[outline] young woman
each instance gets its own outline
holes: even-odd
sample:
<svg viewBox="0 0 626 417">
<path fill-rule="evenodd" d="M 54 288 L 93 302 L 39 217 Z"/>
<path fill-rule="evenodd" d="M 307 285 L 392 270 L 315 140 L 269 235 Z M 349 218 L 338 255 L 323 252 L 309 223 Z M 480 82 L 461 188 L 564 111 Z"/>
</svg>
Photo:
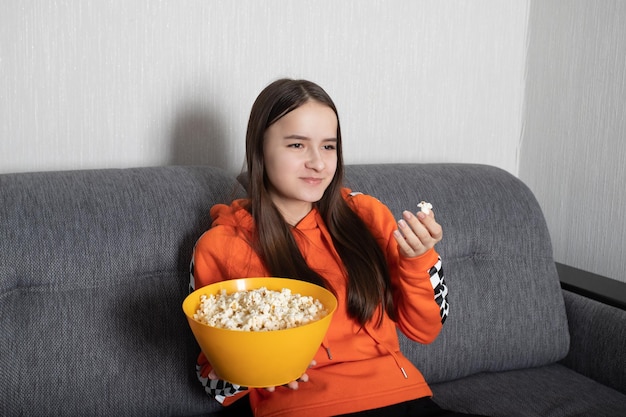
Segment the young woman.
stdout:
<svg viewBox="0 0 626 417">
<path fill-rule="evenodd" d="M 374 198 L 343 188 L 342 140 L 337 111 L 331 99 L 321 87 L 309 81 L 282 79 L 272 83 L 261 92 L 251 110 L 246 139 L 248 198 L 234 201 L 231 205 L 217 205 L 210 209 L 214 224 L 197 242 L 192 262 L 191 288 L 195 289 L 220 280 L 261 276 L 290 277 L 317 283 L 337 294 L 339 305 L 325 338 L 309 370 L 299 380 L 280 387 L 249 389 L 221 381 L 203 355 L 198 356 L 197 374 L 207 393 L 240 414 L 242 404 L 255 416 L 319 416 L 348 414 L 361 415 L 449 415 L 430 400 L 432 393 L 421 374 L 399 350 L 397 327 L 415 341 L 428 344 L 436 338 L 447 316 L 447 289 L 444 282 L 440 258 L 433 246 L 442 239 L 442 229 L 432 214 L 405 212 L 398 222 L 387 207 Z"/>
</svg>

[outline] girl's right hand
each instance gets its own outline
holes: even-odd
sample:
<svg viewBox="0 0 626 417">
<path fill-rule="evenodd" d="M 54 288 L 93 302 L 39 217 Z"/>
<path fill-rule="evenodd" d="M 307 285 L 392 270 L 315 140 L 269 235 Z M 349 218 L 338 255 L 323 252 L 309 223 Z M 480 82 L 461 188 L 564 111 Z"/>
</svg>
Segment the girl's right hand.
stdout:
<svg viewBox="0 0 626 417">
<path fill-rule="evenodd" d="M 441 225 L 436 222 L 435 218 L 434 211 L 430 211 L 428 214 L 421 212 L 414 214 L 407 210 L 403 212 L 403 218 L 398 221 L 398 229 L 392 233 L 398 244 L 400 254 L 405 257 L 410 258 L 422 255 L 433 247 L 437 243 L 442 240 L 443 233 Z"/>
</svg>

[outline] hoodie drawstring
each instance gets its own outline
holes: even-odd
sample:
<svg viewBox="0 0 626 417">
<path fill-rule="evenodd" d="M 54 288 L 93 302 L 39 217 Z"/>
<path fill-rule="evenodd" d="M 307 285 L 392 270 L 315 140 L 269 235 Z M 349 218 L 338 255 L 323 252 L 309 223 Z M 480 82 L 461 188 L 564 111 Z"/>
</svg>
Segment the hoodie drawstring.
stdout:
<svg viewBox="0 0 626 417">
<path fill-rule="evenodd" d="M 333 359 L 328 341 L 327 336 L 324 336 L 324 338 L 322 342 L 322 347 L 325 349 L 328 359 L 331 360 Z"/>
<path fill-rule="evenodd" d="M 384 348 L 392 357 L 406 380 L 408 376 L 404 368 L 401 364 L 398 355 L 391 349 L 387 345 L 383 343 L 375 336 L 374 332 L 370 331 L 367 326 L 362 327 L 368 335 L 380 346 Z"/>
</svg>

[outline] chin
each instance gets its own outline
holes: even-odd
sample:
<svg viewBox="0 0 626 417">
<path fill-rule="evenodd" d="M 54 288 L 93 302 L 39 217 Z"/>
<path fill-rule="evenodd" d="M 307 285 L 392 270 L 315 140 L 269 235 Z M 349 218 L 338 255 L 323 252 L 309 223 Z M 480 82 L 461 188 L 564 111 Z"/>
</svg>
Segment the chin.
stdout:
<svg viewBox="0 0 626 417">
<path fill-rule="evenodd" d="M 309 193 L 305 194 L 307 195 L 302 195 L 300 196 L 300 200 L 310 203 L 315 203 L 319 202 L 322 198 L 324 194 L 323 192 L 319 193 L 315 193 L 317 194 Z"/>
</svg>

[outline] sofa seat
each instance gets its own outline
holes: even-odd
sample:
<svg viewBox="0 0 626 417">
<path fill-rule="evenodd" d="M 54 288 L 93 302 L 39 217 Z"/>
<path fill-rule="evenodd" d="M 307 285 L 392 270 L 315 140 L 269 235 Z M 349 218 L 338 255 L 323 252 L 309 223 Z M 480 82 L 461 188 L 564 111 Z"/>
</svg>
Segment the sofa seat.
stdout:
<svg viewBox="0 0 626 417">
<path fill-rule="evenodd" d="M 444 407 L 464 412 L 481 414 L 494 417 L 565 417 L 569 416 L 610 417 L 626 416 L 626 395 L 578 373 L 563 365 L 557 363 L 540 367 L 491 373 L 481 373 L 457 380 L 431 385 L 437 403 Z"/>
</svg>

